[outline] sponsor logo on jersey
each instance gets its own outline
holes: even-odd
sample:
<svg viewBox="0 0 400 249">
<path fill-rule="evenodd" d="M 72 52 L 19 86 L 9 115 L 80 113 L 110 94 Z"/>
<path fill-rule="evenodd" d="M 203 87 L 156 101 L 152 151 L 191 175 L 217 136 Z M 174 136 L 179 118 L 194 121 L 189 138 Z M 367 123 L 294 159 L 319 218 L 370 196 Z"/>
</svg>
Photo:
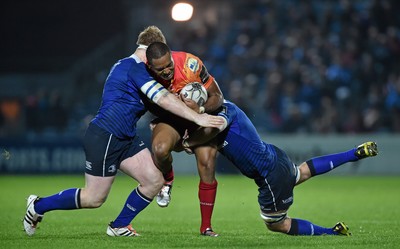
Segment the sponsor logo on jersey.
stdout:
<svg viewBox="0 0 400 249">
<path fill-rule="evenodd" d="M 112 165 L 108 167 L 108 172 L 110 173 L 114 173 L 116 170 L 116 165 Z"/>
<path fill-rule="evenodd" d="M 92 163 L 88 161 L 86 161 L 86 169 L 88 170 L 92 170 Z"/>
<path fill-rule="evenodd" d="M 188 58 L 187 63 L 187 67 L 194 73 L 196 73 L 199 68 L 199 64 L 198 60 L 197 60 L 193 58 Z"/>
</svg>

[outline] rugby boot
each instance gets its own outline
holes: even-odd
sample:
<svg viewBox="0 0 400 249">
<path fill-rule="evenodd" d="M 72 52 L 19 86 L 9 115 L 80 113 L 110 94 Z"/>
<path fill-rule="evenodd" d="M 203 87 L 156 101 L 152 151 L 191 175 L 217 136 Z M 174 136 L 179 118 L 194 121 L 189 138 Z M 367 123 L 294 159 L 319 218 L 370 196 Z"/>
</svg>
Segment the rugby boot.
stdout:
<svg viewBox="0 0 400 249">
<path fill-rule="evenodd" d="M 366 142 L 358 146 L 355 152 L 355 154 L 359 159 L 363 159 L 363 158 L 376 156 L 378 153 L 378 148 L 376 143 L 374 142 Z"/>
<path fill-rule="evenodd" d="M 207 228 L 205 231 L 201 232 L 201 235 L 206 236 L 213 237 L 217 237 L 220 235 L 216 233 L 211 229 L 213 228 Z"/>
<path fill-rule="evenodd" d="M 130 224 L 128 226 L 124 227 L 120 227 L 116 228 L 112 227 L 113 225 L 111 221 L 107 228 L 107 230 L 106 232 L 108 236 L 115 237 L 134 236 L 140 236 Z"/>
<path fill-rule="evenodd" d="M 156 199 L 157 204 L 161 207 L 167 207 L 169 204 L 171 200 L 171 196 L 172 184 L 174 182 L 170 181 L 165 183 L 160 191 L 157 196 Z"/>
<path fill-rule="evenodd" d="M 337 235 L 349 236 L 353 235 L 349 232 L 349 229 L 347 225 L 343 222 L 338 222 L 332 229 L 333 231 L 337 233 Z"/>
<path fill-rule="evenodd" d="M 38 196 L 34 195 L 30 195 L 27 199 L 27 208 L 23 221 L 24 229 L 27 234 L 27 235 L 32 236 L 36 231 L 36 230 L 38 223 L 42 221 L 43 217 L 44 216 L 37 213 L 36 212 L 34 208 L 35 203 L 39 198 Z"/>
</svg>

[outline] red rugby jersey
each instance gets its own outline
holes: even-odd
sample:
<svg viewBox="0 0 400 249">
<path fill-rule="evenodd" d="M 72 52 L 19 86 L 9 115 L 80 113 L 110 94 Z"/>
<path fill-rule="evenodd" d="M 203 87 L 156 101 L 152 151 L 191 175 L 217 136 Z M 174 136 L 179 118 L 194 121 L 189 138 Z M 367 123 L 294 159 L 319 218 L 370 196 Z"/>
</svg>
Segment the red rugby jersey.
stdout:
<svg viewBox="0 0 400 249">
<path fill-rule="evenodd" d="M 188 83 L 197 82 L 202 83 L 206 89 L 208 88 L 214 79 L 208 72 L 202 61 L 197 57 L 189 53 L 176 51 L 172 51 L 172 57 L 174 61 L 174 77 L 169 81 L 159 79 L 159 82 L 163 84 L 170 92 L 175 93 L 179 93 L 182 88 Z"/>
</svg>

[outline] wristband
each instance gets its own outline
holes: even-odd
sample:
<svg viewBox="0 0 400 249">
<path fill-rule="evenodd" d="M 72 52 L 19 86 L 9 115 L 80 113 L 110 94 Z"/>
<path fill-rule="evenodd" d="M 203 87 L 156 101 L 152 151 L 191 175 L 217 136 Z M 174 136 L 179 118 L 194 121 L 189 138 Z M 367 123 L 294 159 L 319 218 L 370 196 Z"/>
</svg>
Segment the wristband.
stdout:
<svg viewBox="0 0 400 249">
<path fill-rule="evenodd" d="M 199 109 L 199 113 L 202 114 L 205 112 L 205 107 L 204 106 L 200 106 Z"/>
</svg>

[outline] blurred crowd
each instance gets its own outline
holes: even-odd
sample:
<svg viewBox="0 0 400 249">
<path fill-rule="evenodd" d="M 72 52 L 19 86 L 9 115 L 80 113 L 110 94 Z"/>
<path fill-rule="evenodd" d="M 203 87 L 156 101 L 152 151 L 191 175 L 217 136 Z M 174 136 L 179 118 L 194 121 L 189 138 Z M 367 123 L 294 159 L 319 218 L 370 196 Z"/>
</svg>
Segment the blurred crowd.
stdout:
<svg viewBox="0 0 400 249">
<path fill-rule="evenodd" d="M 226 97 L 239 105 L 249 116 L 260 131 L 290 133 L 355 133 L 378 132 L 400 132 L 400 14 L 400 2 L 394 0 L 354 1 L 344 0 L 340 1 L 300 0 L 274 1 L 249 1 L 235 4 L 229 25 L 221 27 L 220 22 L 212 22 L 205 20 L 203 24 L 196 27 L 179 30 L 176 36 L 181 38 L 175 47 L 194 53 L 204 60 L 209 70 L 216 78 Z"/>
<path fill-rule="evenodd" d="M 287 0 L 283 1 L 261 0 L 249 0 L 245 1 L 233 1 L 228 7 L 229 17 L 222 21 L 217 18 L 205 18 L 195 25 L 183 25 L 173 33 L 174 40 L 169 36 L 168 43 L 172 49 L 190 52 L 200 57 L 219 84 L 226 98 L 236 103 L 246 112 L 260 132 L 279 133 L 357 133 L 380 132 L 400 132 L 400 14 L 400 1 L 392 0 L 342 0 L 338 1 L 318 0 Z M 81 125 L 70 120 L 78 117 L 62 105 L 62 96 L 57 93 L 46 94 L 40 91 L 24 100 L 27 111 L 26 124 L 28 129 L 37 131 L 47 126 L 59 130 L 80 130 Z M 99 96 L 92 98 L 85 95 L 89 109 L 83 101 L 73 108 L 80 111 L 80 121 L 86 123 L 100 103 Z M 102 80 L 96 75 L 96 94 L 100 94 L 101 85 L 104 81 L 106 72 L 101 72 Z M 0 118 L 0 126 L 4 122 L 4 118 Z M 50 117 L 50 121 L 42 122 Z"/>
<path fill-rule="evenodd" d="M 63 134 L 67 130 L 69 122 L 69 111 L 64 101 L 62 93 L 56 90 L 49 91 L 46 89 L 39 89 L 31 94 L 30 94 L 23 99 L 11 98 L 2 100 L 1 103 L 2 112 L 0 112 L 0 137 L 6 137 L 25 136 L 31 134 L 43 135 L 45 133 L 56 135 Z"/>
</svg>

